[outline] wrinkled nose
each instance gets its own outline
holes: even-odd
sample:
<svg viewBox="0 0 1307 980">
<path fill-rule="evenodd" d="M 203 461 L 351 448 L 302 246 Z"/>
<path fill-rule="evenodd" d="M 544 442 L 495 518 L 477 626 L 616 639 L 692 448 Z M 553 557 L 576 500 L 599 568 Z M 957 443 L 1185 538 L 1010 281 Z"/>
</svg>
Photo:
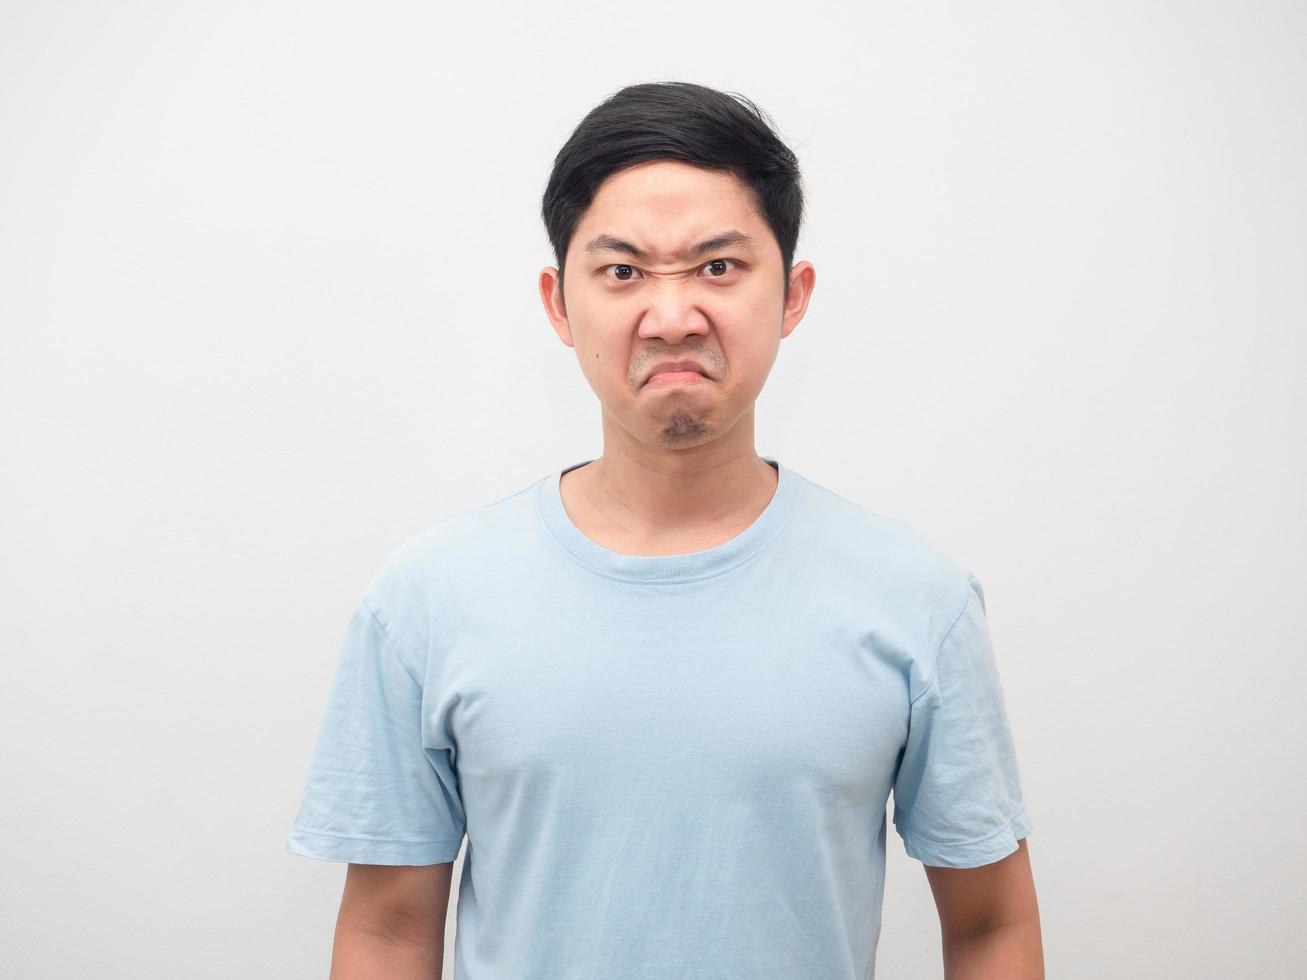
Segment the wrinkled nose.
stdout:
<svg viewBox="0 0 1307 980">
<path fill-rule="evenodd" d="M 697 304 L 690 284 L 677 281 L 657 283 L 649 292 L 649 303 L 641 322 L 640 335 L 645 338 L 657 337 L 663 339 L 671 346 L 678 344 L 685 336 L 708 333 L 708 320 Z"/>
</svg>

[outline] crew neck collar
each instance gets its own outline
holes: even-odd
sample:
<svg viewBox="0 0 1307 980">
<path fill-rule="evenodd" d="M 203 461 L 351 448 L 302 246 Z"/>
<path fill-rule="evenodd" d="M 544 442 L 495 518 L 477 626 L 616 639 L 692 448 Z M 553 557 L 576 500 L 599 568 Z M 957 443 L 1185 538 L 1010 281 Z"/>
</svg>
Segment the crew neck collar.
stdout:
<svg viewBox="0 0 1307 980">
<path fill-rule="evenodd" d="M 554 471 L 539 482 L 537 493 L 539 515 L 546 529 L 559 545 L 581 564 L 606 577 L 624 581 L 658 584 L 690 581 L 717 575 L 747 560 L 769 544 L 791 516 L 798 498 L 798 475 L 773 458 L 761 456 L 778 471 L 777 485 L 767 506 L 749 526 L 726 542 L 711 548 L 694 552 L 663 556 L 624 555 L 599 545 L 576 527 L 564 508 L 560 488 L 562 475 L 594 460 L 584 460 Z"/>
</svg>

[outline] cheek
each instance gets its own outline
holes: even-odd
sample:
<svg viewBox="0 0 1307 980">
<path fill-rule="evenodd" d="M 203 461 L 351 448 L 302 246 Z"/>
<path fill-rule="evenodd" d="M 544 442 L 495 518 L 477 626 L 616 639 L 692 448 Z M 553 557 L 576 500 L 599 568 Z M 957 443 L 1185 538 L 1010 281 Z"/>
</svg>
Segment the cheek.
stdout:
<svg viewBox="0 0 1307 980">
<path fill-rule="evenodd" d="M 781 299 L 778 292 L 770 289 L 757 288 L 734 291 L 714 302 L 708 301 L 704 307 L 722 332 L 729 331 L 733 334 L 747 332 L 753 336 L 775 332 L 778 336 L 783 315 Z"/>
<path fill-rule="evenodd" d="M 616 348 L 613 341 L 588 331 L 575 341 L 575 349 L 579 365 L 594 388 L 610 389 L 622 386 L 628 365 L 622 356 L 622 352 Z"/>
</svg>

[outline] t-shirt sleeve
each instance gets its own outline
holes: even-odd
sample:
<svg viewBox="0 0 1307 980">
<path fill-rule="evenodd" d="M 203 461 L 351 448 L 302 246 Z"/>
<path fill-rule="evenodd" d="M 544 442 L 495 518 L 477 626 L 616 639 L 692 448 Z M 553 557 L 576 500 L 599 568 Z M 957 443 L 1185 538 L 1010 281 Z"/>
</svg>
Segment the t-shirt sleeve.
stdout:
<svg viewBox="0 0 1307 980">
<path fill-rule="evenodd" d="M 1023 802 L 1017 760 L 986 616 L 983 591 L 978 580 L 968 572 L 970 587 L 959 612 L 937 644 L 930 681 L 911 703 L 908 735 L 894 783 L 894 823 L 909 856 L 931 866 L 970 868 L 996 862 L 1017 850 L 1017 841 L 1033 831 Z"/>
<path fill-rule="evenodd" d="M 423 730 L 423 684 L 365 598 L 357 605 L 348 624 L 300 804 L 287 845 L 289 852 L 320 860 L 385 865 L 427 865 L 454 861 L 466 826 L 456 773 L 448 748 L 427 745 Z"/>
</svg>

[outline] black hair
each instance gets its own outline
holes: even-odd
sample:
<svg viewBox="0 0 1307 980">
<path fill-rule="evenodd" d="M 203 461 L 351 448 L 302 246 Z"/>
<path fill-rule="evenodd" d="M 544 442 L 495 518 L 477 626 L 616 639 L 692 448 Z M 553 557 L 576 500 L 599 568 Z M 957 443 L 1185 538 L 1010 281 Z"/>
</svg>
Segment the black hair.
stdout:
<svg viewBox="0 0 1307 980">
<path fill-rule="evenodd" d="M 776 237 L 782 257 L 785 294 L 789 293 L 789 277 L 804 209 L 801 175 L 796 154 L 779 138 L 768 115 L 747 97 L 687 82 L 669 82 L 630 84 L 608 97 L 585 116 L 558 153 L 542 200 L 542 216 L 557 262 L 561 284 L 567 250 L 578 223 L 603 181 L 618 171 L 642 162 L 673 160 L 731 173 L 742 181 L 755 206 Z"/>
</svg>

